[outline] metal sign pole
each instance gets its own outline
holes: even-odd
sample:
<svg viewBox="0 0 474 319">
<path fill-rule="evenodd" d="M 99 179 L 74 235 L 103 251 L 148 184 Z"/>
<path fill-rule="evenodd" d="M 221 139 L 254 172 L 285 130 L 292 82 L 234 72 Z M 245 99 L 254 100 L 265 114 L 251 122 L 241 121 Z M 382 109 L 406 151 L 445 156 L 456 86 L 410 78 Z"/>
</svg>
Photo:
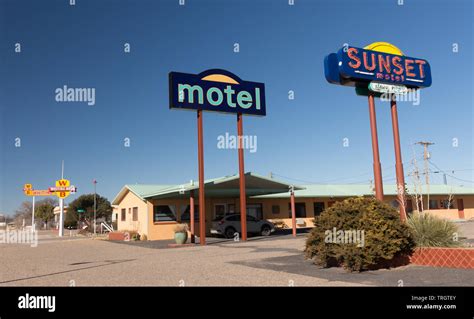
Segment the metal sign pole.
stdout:
<svg viewBox="0 0 474 319">
<path fill-rule="evenodd" d="M 247 231 L 246 208 L 246 199 L 245 178 L 244 161 L 243 138 L 243 125 L 242 114 L 238 112 L 237 117 L 238 141 L 238 148 L 239 170 L 239 175 L 240 197 L 240 204 L 241 226 L 241 237 L 243 241 L 247 241 Z"/>
<path fill-rule="evenodd" d="M 35 196 L 33 196 L 32 201 L 32 230 L 34 233 L 35 229 Z"/>
<path fill-rule="evenodd" d="M 376 198 L 381 201 L 383 201 L 384 194 L 383 193 L 383 188 L 381 166 L 380 161 L 377 132 L 376 115 L 375 109 L 374 96 L 371 91 L 368 95 L 369 112 L 370 118 L 371 137 L 372 141 L 373 157 L 373 164 L 375 184 L 375 188 Z"/>
<path fill-rule="evenodd" d="M 60 218 L 59 233 L 59 237 L 63 237 L 64 235 L 64 199 L 62 198 L 61 197 L 59 201 L 60 209 Z M 65 179 L 64 178 L 64 160 L 62 160 L 61 171 L 61 180 Z"/>
<path fill-rule="evenodd" d="M 59 200 L 60 211 L 59 228 L 59 237 L 63 237 L 64 235 L 64 200 L 65 199 L 61 198 Z"/>
<path fill-rule="evenodd" d="M 292 226 L 292 236 L 295 237 L 296 237 L 296 220 L 295 205 L 294 188 L 292 185 L 290 192 L 290 202 L 291 208 Z"/>
<path fill-rule="evenodd" d="M 391 112 L 393 132 L 394 143 L 396 163 L 396 171 L 397 189 L 397 193 L 399 201 L 400 214 L 400 218 L 402 221 L 406 221 L 405 196 L 405 189 L 404 172 L 401 152 L 399 132 L 397 105 L 395 95 L 391 95 Z"/>
<path fill-rule="evenodd" d="M 191 239 L 191 243 L 195 243 L 195 220 L 194 216 L 195 212 L 194 207 L 194 192 L 192 189 L 190 192 L 190 227 Z"/>
<path fill-rule="evenodd" d="M 199 184 L 199 211 L 200 225 L 199 223 L 200 231 L 200 245 L 206 245 L 206 231 L 205 204 L 204 181 L 204 163 L 203 140 L 203 129 L 202 110 L 197 110 L 197 116 L 198 138 L 198 162 Z"/>
</svg>

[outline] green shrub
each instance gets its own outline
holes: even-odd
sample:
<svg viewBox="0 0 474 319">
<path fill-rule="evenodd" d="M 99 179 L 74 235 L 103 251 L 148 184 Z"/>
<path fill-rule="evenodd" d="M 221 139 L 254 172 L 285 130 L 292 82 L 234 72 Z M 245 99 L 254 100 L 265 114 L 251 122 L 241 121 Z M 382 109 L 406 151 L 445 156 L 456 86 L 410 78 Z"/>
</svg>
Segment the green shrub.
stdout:
<svg viewBox="0 0 474 319">
<path fill-rule="evenodd" d="M 415 244 L 408 226 L 401 222 L 397 210 L 387 204 L 372 198 L 356 197 L 358 198 L 350 198 L 340 202 L 336 202 L 332 207 L 328 208 L 319 216 L 314 219 L 314 227 L 311 231 L 306 241 L 305 254 L 306 258 L 314 260 L 315 264 L 325 267 L 342 266 L 349 271 L 359 271 L 392 266 L 402 263 L 407 263 L 408 257 L 412 252 Z M 347 235 L 351 231 L 359 231 L 360 237 L 363 241 L 349 243 L 346 241 L 341 244 L 341 239 L 351 239 Z M 337 237 L 332 236 L 335 232 Z"/>
<path fill-rule="evenodd" d="M 415 213 L 409 217 L 407 223 L 410 228 L 417 246 L 420 247 L 454 247 L 462 245 L 457 239 L 458 237 L 458 229 L 455 224 L 447 220 L 439 218 L 428 213 Z"/>
</svg>

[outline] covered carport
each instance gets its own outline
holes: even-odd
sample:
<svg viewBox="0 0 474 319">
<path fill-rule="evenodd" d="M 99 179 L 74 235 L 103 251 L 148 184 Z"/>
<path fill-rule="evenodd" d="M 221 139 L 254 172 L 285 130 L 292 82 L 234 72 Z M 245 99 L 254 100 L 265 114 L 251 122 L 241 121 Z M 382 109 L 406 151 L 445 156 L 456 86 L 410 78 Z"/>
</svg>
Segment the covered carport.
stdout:
<svg viewBox="0 0 474 319">
<path fill-rule="evenodd" d="M 248 197 L 289 192 L 291 199 L 291 207 L 293 236 L 296 236 L 295 197 L 293 191 L 305 189 L 302 187 L 296 186 L 280 181 L 253 173 L 247 172 L 245 175 L 245 180 L 246 196 Z M 192 181 L 186 184 L 172 186 L 168 188 L 162 189 L 158 192 L 146 195 L 144 198 L 149 201 L 163 199 L 188 199 L 190 208 L 190 222 L 191 242 L 195 243 L 195 214 L 194 210 L 195 204 L 195 195 L 199 190 L 198 184 Z M 240 196 L 239 183 L 239 175 L 232 175 L 204 181 L 204 190 L 206 198 L 213 198 L 236 197 Z M 199 215 L 199 220 L 204 222 L 200 223 L 201 228 L 199 234 L 203 237 L 202 234 L 206 234 L 205 222 L 205 211 L 203 216 Z M 241 218 L 242 230 L 247 228 L 242 226 L 246 221 L 246 211 L 243 218 Z M 205 243 L 205 239 L 203 238 L 199 241 L 203 246 Z"/>
</svg>

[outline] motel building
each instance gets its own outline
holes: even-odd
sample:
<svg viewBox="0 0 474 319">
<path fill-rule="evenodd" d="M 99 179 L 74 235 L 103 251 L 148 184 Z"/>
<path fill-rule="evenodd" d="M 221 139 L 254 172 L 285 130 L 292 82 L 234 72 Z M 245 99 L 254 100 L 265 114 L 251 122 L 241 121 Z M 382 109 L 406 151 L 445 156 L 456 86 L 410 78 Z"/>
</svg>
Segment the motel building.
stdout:
<svg viewBox="0 0 474 319">
<path fill-rule="evenodd" d="M 113 201 L 113 219 L 117 221 L 118 232 L 134 231 L 146 236 L 148 240 L 174 239 L 174 226 L 178 223 L 190 223 L 190 197 L 194 196 L 195 235 L 199 236 L 199 218 L 198 183 L 192 181 L 184 184 L 170 185 L 146 185 L 142 184 L 126 185 L 122 188 Z M 292 185 L 282 181 L 252 173 L 246 173 L 247 214 L 258 219 L 266 219 L 284 228 L 292 228 L 289 190 Z M 294 185 L 296 228 L 309 228 L 313 226 L 312 220 L 326 208 L 341 200 L 356 196 L 374 196 L 370 185 Z M 426 209 L 427 194 L 423 192 L 423 199 L 426 211 L 439 217 L 451 220 L 466 220 L 474 218 L 474 188 L 442 185 L 430 185 L 429 210 Z M 239 213 L 239 174 L 205 180 L 206 236 L 210 236 L 211 222 L 228 214 Z M 394 206 L 398 206 L 396 191 L 396 185 L 384 185 L 384 200 Z M 406 210 L 409 214 L 417 208 L 411 197 L 407 196 Z M 415 193 L 409 188 L 409 194 Z M 448 200 L 451 203 L 448 210 Z"/>
</svg>

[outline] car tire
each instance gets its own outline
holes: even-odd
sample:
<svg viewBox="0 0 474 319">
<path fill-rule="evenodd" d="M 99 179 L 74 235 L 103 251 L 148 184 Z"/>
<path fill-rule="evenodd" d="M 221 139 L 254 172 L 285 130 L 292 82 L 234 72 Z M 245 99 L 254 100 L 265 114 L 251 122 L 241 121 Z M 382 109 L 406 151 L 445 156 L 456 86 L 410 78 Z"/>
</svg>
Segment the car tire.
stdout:
<svg viewBox="0 0 474 319">
<path fill-rule="evenodd" d="M 271 227 L 268 225 L 264 225 L 263 227 L 262 225 L 261 232 L 261 236 L 270 236 L 271 232 Z"/>
<path fill-rule="evenodd" d="M 236 231 L 233 227 L 229 227 L 225 229 L 224 236 L 229 239 L 234 238 Z"/>
</svg>

